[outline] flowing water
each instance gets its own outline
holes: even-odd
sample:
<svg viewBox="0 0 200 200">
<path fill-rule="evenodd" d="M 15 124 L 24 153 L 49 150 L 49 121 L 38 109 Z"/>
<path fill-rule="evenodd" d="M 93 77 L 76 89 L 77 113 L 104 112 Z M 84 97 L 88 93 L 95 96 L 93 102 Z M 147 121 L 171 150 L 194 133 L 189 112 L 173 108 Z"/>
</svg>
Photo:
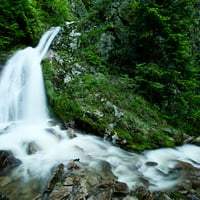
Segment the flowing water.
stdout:
<svg viewBox="0 0 200 200">
<path fill-rule="evenodd" d="M 18 195 L 22 199 L 30 199 L 39 191 L 43 184 L 43 180 L 48 177 L 52 168 L 60 163 L 67 163 L 74 159 L 79 158 L 81 162 L 87 163 L 89 167 L 98 167 L 98 160 L 104 160 L 111 164 L 113 173 L 117 176 L 119 181 L 126 182 L 131 189 L 140 182 L 141 178 L 147 179 L 150 183 L 149 190 L 166 190 L 176 185 L 180 180 L 176 171 L 171 170 L 175 167 L 177 160 L 185 161 L 199 168 L 200 158 L 200 148 L 192 145 L 186 145 L 172 149 L 166 148 L 151 151 L 147 151 L 140 155 L 127 152 L 98 137 L 76 133 L 77 137 L 69 138 L 68 134 L 68 130 L 61 130 L 58 125 L 53 126 L 49 124 L 50 119 L 47 107 L 41 66 L 41 62 L 45 57 L 52 42 L 61 28 L 56 27 L 47 31 L 42 37 L 37 47 L 33 48 L 29 47 L 23 50 L 17 51 L 8 61 L 4 67 L 0 79 L 0 150 L 9 150 L 13 152 L 14 156 L 22 161 L 22 165 L 5 177 L 0 177 L 0 192 L 12 197 L 11 199 L 16 199 Z M 37 151 L 33 154 L 28 153 L 27 146 L 32 143 L 37 147 Z M 154 165 L 147 165 L 147 163 L 157 163 Z M 27 188 L 29 188 L 28 197 L 27 194 Z"/>
</svg>

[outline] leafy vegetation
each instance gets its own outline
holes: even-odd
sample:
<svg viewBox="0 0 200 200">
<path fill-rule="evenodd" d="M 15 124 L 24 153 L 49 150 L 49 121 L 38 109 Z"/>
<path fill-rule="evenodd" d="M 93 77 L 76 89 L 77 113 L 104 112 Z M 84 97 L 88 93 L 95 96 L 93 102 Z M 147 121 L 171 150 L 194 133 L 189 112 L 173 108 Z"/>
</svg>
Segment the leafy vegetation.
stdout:
<svg viewBox="0 0 200 200">
<path fill-rule="evenodd" d="M 176 1 L 176 2 L 168 0 L 162 1 L 151 0 L 133 1 L 124 1 L 119 5 L 114 1 L 107 1 L 98 1 L 90 10 L 93 10 L 86 20 L 92 23 L 98 33 L 93 34 L 94 30 L 89 29 L 87 36 L 87 46 L 92 41 L 93 56 L 97 55 L 106 62 L 110 72 L 120 74 L 126 74 L 135 81 L 133 92 L 143 96 L 148 102 L 158 105 L 164 117 L 165 116 L 169 123 L 192 134 L 199 135 L 199 128 L 197 122 L 199 119 L 199 71 L 199 32 L 199 17 L 198 10 L 199 1 L 195 0 L 191 1 L 187 0 Z M 110 48 L 109 56 L 105 57 L 98 48 L 98 43 L 102 38 L 103 34 L 112 36 L 111 42 L 112 46 L 104 46 L 104 52 Z M 98 28 L 108 27 L 102 31 Z"/>
<path fill-rule="evenodd" d="M 171 135 L 165 131 L 165 128 L 169 127 L 163 119 L 159 115 L 156 108 L 152 108 L 143 98 L 131 92 L 132 80 L 126 76 L 119 77 L 111 76 L 106 72 L 88 73 L 87 65 L 81 67 L 85 67 L 85 71 L 74 77 L 68 82 L 64 84 L 65 77 L 55 78 L 59 76 L 54 70 L 50 70 L 54 73 L 49 74 L 49 68 L 56 67 L 57 71 L 62 71 L 63 66 L 57 66 L 56 61 L 51 65 L 47 59 L 43 64 L 46 81 L 47 90 L 50 97 L 50 103 L 55 114 L 64 122 L 75 121 L 76 127 L 85 131 L 88 133 L 95 134 L 108 139 L 128 150 L 141 151 L 145 149 L 154 148 L 165 146 L 172 147 L 180 141 L 173 139 L 174 135 L 172 130 Z M 47 84 L 52 83 L 59 89 L 53 91 L 53 95 L 51 90 L 53 87 Z M 72 77 L 73 72 L 68 71 L 65 75 Z M 59 87 L 62 82 L 63 87 Z"/>
<path fill-rule="evenodd" d="M 2 0 L 0 6 L 1 11 L 0 18 L 0 30 L 1 28 L 0 37 L 1 37 L 0 44 L 0 51 L 6 50 L 10 50 L 16 46 L 29 45 L 35 45 L 40 36 L 49 26 L 60 25 L 64 23 L 65 21 L 70 19 L 70 14 L 68 2 L 67 0 L 60 1 L 56 0 L 51 1 L 45 0 L 38 1 L 34 0 L 28 1 L 30 0 L 20 0 L 16 1 L 8 0 Z"/>
<path fill-rule="evenodd" d="M 1 11 L 0 18 L 0 27 L 1 31 L 0 50 L 8 50 L 12 48 L 13 48 L 13 46 L 21 44 L 25 45 L 29 45 L 34 43 L 37 37 L 38 28 L 39 24 L 39 19 L 35 16 L 38 14 L 36 14 L 32 4 L 30 4 L 28 0 L 14 1 L 12 1 L 2 0 L 0 6 Z"/>
</svg>

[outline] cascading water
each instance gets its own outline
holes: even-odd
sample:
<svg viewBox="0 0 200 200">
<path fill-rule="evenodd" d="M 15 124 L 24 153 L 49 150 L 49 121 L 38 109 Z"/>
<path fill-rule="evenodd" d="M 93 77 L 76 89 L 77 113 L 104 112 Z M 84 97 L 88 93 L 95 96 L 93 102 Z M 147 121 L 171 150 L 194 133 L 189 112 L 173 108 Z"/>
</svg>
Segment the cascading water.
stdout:
<svg viewBox="0 0 200 200">
<path fill-rule="evenodd" d="M 47 122 L 49 118 L 48 111 L 46 103 L 44 87 L 40 63 L 45 56 L 53 40 L 61 28 L 57 27 L 46 32 L 42 37 L 37 47 L 33 48 L 29 47 L 23 50 L 18 51 L 14 56 L 9 59 L 1 74 L 0 85 L 0 133 L 0 150 L 9 150 L 13 152 L 14 156 L 22 161 L 22 165 L 17 169 L 23 176 L 25 180 L 29 180 L 33 177 L 45 177 L 49 174 L 52 167 L 60 163 L 66 163 L 73 159 L 78 158 L 89 166 L 93 166 L 98 167 L 98 161 L 103 160 L 110 163 L 113 172 L 119 180 L 127 183 L 130 188 L 134 188 L 142 176 L 149 181 L 150 185 L 149 189 L 154 190 L 163 190 L 172 187 L 181 180 L 173 177 L 177 175 L 172 170 L 178 160 L 184 161 L 190 163 L 196 167 L 199 167 L 200 159 L 200 148 L 192 145 L 186 145 L 173 149 L 162 149 L 145 152 L 141 155 L 127 152 L 101 139 L 94 136 L 84 135 L 80 133 L 76 133 L 77 137 L 71 139 L 68 137 L 67 130 L 62 130 L 57 126 L 49 128 Z M 27 151 L 27 145 L 34 142 L 37 147 L 37 152 L 30 155 Z M 53 130 L 59 137 L 49 133 L 49 129 Z M 146 164 L 152 162 L 157 163 L 153 167 Z"/>
<path fill-rule="evenodd" d="M 13 121 L 19 121 L 23 120 L 32 122 L 36 120 L 45 121 L 48 117 L 48 111 L 46 105 L 45 92 L 44 88 L 42 72 L 40 64 L 42 60 L 46 54 L 52 41 L 60 29 L 61 28 L 57 27 L 46 32 L 42 37 L 37 47 L 35 48 L 29 47 L 23 50 L 16 52 L 13 57 L 9 60 L 5 66 L 1 76 L 0 83 L 0 97 L 1 95 L 0 104 L 0 123 L 7 123 Z"/>
</svg>

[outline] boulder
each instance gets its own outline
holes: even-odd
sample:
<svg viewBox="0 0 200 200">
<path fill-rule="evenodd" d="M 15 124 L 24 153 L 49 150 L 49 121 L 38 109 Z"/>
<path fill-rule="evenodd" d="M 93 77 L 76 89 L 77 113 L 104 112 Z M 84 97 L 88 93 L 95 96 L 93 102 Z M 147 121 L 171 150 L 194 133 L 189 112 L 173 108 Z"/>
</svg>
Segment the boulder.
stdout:
<svg viewBox="0 0 200 200">
<path fill-rule="evenodd" d="M 1 175 L 7 172 L 11 169 L 20 165 L 21 163 L 21 161 L 19 159 L 15 158 L 13 154 L 12 153 L 12 152 L 4 150 L 0 150 L 0 175 Z"/>
<path fill-rule="evenodd" d="M 0 200 L 9 200 L 9 198 L 0 193 Z"/>
</svg>

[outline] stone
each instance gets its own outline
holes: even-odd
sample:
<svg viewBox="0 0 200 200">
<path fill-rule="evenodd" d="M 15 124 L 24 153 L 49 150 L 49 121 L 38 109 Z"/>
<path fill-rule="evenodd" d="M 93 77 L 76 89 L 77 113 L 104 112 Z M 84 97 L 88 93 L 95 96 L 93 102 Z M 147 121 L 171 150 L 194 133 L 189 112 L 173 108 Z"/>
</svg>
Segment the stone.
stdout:
<svg viewBox="0 0 200 200">
<path fill-rule="evenodd" d="M 0 200 L 9 200 L 9 198 L 0 193 Z"/>
<path fill-rule="evenodd" d="M 13 152 L 2 150 L 0 150 L 0 175 L 5 173 L 9 171 L 11 169 L 20 165 L 21 163 L 21 161 L 19 159 L 15 158 L 13 154 L 11 153 Z"/>
<path fill-rule="evenodd" d="M 56 139 L 57 138 L 59 140 L 63 139 L 62 138 L 62 136 L 53 128 L 46 128 L 45 130 L 49 133 L 53 135 L 53 137 L 54 135 Z"/>
<path fill-rule="evenodd" d="M 43 193 L 43 198 L 46 198 L 46 195 L 48 198 L 48 195 L 52 192 L 54 188 L 57 183 L 58 182 L 59 182 L 64 172 L 64 166 L 62 163 L 58 165 L 53 171 L 51 178 L 46 187 L 46 188 Z"/>
<path fill-rule="evenodd" d="M 1 178 L 0 176 L 0 186 L 3 187 L 9 184 L 10 182 L 11 184 L 12 179 L 10 177 L 6 176 L 2 176 Z"/>
<path fill-rule="evenodd" d="M 114 185 L 114 193 L 121 194 L 125 194 L 126 195 L 130 193 L 130 191 L 126 183 L 121 182 L 117 181 L 116 182 Z"/>
<path fill-rule="evenodd" d="M 26 144 L 28 143 L 24 144 L 26 149 L 27 154 L 30 155 L 34 154 L 39 151 L 37 150 L 40 150 L 40 147 L 34 142 L 29 142 L 31 143 Z"/>
<path fill-rule="evenodd" d="M 77 137 L 77 136 L 74 129 L 70 128 L 69 127 L 68 134 L 71 139 L 75 137 Z"/>
<path fill-rule="evenodd" d="M 149 162 L 151 161 L 144 163 L 148 166 L 157 166 L 159 164 L 155 162 Z"/>
<path fill-rule="evenodd" d="M 143 200 L 154 200 L 153 194 L 146 188 L 142 186 L 141 186 L 137 188 L 136 189 L 135 193 L 134 193 L 136 197 L 140 200 L 140 199 Z"/>
</svg>

